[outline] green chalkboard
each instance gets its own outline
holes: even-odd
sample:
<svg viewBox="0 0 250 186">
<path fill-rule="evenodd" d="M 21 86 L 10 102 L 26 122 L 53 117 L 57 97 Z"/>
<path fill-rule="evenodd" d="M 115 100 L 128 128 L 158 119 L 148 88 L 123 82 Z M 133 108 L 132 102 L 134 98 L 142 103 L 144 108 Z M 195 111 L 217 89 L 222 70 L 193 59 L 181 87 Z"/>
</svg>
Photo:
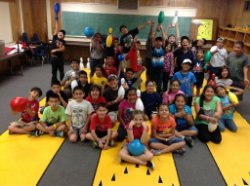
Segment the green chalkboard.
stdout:
<svg viewBox="0 0 250 186">
<path fill-rule="evenodd" d="M 121 34 L 119 30 L 119 27 L 124 24 L 129 28 L 127 29 L 132 29 L 142 24 L 151 19 L 155 20 L 157 26 L 158 16 L 150 16 L 132 15 L 110 14 L 85 13 L 79 12 L 66 12 L 62 11 L 62 27 L 67 31 L 67 35 L 78 36 L 83 36 L 84 34 L 83 29 L 88 26 L 93 28 L 95 32 L 99 32 L 102 34 L 107 34 L 109 26 L 113 28 L 113 36 L 120 37 Z M 180 31 L 180 35 L 183 36 L 183 35 L 190 36 L 191 17 L 179 17 L 178 19 Z M 149 30 L 149 26 L 139 32 L 139 39 L 146 39 L 148 35 Z M 167 25 L 172 22 L 173 17 L 165 17 L 164 28 L 166 29 Z M 175 34 L 175 29 L 171 29 L 170 34 Z"/>
</svg>

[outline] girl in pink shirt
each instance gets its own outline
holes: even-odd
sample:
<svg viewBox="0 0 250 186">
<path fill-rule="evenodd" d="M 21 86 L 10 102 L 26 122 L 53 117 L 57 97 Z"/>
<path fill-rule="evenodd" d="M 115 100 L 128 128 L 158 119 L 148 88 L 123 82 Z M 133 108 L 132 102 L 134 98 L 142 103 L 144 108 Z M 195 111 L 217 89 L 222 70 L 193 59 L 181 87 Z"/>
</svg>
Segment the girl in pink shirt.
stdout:
<svg viewBox="0 0 250 186">
<path fill-rule="evenodd" d="M 180 82 L 177 80 L 172 80 L 170 83 L 170 89 L 168 91 L 164 92 L 162 96 L 163 98 L 163 103 L 165 103 L 169 105 L 173 103 L 176 95 L 179 94 L 184 94 L 183 91 L 180 90 Z"/>
</svg>

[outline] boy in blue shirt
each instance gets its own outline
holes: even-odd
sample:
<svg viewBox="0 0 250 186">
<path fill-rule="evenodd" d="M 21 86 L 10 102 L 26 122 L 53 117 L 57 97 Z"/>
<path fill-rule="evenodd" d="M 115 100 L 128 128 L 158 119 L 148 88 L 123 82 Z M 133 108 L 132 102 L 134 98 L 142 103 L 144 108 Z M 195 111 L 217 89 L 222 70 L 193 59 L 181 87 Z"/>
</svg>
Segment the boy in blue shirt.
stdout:
<svg viewBox="0 0 250 186">
<path fill-rule="evenodd" d="M 187 105 L 191 107 L 192 103 L 193 88 L 194 84 L 195 82 L 196 84 L 196 79 L 194 75 L 190 70 L 192 66 L 192 61 L 189 59 L 184 59 L 181 66 L 182 66 L 182 70 L 175 73 L 173 77 L 173 80 L 179 80 L 181 83 L 181 90 L 184 92 L 187 99 Z"/>
</svg>

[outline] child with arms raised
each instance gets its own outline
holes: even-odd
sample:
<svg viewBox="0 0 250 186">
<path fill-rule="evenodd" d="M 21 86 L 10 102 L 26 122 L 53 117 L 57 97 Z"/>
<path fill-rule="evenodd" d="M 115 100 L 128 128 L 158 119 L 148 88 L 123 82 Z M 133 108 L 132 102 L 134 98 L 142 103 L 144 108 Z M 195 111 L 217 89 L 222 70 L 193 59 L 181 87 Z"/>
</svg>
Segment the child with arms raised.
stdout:
<svg viewBox="0 0 250 186">
<path fill-rule="evenodd" d="M 94 110 L 90 102 L 87 101 L 83 99 L 85 93 L 84 92 L 83 88 L 79 86 L 78 86 L 73 89 L 73 97 L 74 99 L 69 102 L 65 111 L 65 114 L 67 114 L 67 120 L 70 126 L 69 133 L 68 131 L 69 140 L 72 142 L 77 142 L 78 137 L 80 136 L 81 141 L 84 141 L 85 139 L 88 128 L 88 126 L 90 119 L 90 115 Z"/>
<path fill-rule="evenodd" d="M 108 145 L 112 147 L 114 144 L 113 139 L 117 136 L 117 132 L 111 130 L 112 126 L 112 123 L 110 118 L 107 113 L 108 111 L 105 103 L 99 103 L 96 107 L 96 114 L 92 115 L 91 119 L 90 130 L 92 132 L 88 133 L 87 132 L 86 138 L 94 142 L 94 147 L 98 147 L 105 150 L 108 149 Z"/>
<path fill-rule="evenodd" d="M 153 154 L 155 155 L 159 155 L 161 154 L 176 151 L 174 152 L 182 154 L 185 152 L 184 148 L 185 144 L 184 139 L 176 137 L 175 134 L 176 123 L 173 117 L 170 115 L 168 105 L 166 104 L 161 104 L 158 109 L 158 116 L 153 117 L 152 120 L 152 137 L 149 141 L 149 145 L 152 149 Z"/>
<path fill-rule="evenodd" d="M 142 111 L 136 110 L 133 113 L 133 117 L 129 124 L 128 125 L 127 129 L 128 139 L 128 143 L 133 141 L 135 139 L 139 139 L 142 144 L 147 144 L 147 133 L 148 129 L 145 121 L 144 120 L 144 114 Z M 155 168 L 153 163 L 151 161 L 153 158 L 153 154 L 145 147 L 144 153 L 143 154 L 138 156 L 134 156 L 129 153 L 127 145 L 125 145 L 122 149 L 119 154 L 119 157 L 124 161 L 130 163 L 143 165 L 153 169 Z"/>
<path fill-rule="evenodd" d="M 61 138 L 64 134 L 64 131 L 66 127 L 65 125 L 66 117 L 64 107 L 60 105 L 60 100 L 59 95 L 55 94 L 51 94 L 48 100 L 48 104 L 49 106 L 45 108 L 41 119 L 40 121 L 41 122 L 37 124 L 36 127 L 39 131 L 35 134 L 38 135 L 43 133 L 47 133 L 52 136 L 61 136 Z"/>
<path fill-rule="evenodd" d="M 30 89 L 28 99 L 27 105 L 25 109 L 21 114 L 21 118 L 17 121 L 11 122 L 8 128 L 9 132 L 9 134 L 15 134 L 13 133 L 20 134 L 27 134 L 34 130 L 35 129 L 35 125 L 39 120 L 38 114 L 39 106 L 39 102 L 36 100 L 42 95 L 42 91 L 41 89 L 37 87 L 34 87 Z"/>
</svg>

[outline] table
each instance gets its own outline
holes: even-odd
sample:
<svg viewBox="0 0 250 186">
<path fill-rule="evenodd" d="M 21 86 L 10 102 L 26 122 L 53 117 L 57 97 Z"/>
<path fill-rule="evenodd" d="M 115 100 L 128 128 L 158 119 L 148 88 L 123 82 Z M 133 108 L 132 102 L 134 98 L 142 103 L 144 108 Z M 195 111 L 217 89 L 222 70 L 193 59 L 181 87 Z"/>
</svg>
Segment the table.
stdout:
<svg viewBox="0 0 250 186">
<path fill-rule="evenodd" d="M 14 54 L 2 56 L 0 58 L 0 62 L 8 61 L 6 62 L 8 62 L 10 75 L 14 74 L 13 73 L 12 59 L 16 58 L 17 56 L 20 60 L 20 67 L 21 75 L 23 75 L 23 60 L 20 58 L 25 54 L 25 50 L 24 52 L 20 52 L 21 51 L 14 53 Z"/>
</svg>

